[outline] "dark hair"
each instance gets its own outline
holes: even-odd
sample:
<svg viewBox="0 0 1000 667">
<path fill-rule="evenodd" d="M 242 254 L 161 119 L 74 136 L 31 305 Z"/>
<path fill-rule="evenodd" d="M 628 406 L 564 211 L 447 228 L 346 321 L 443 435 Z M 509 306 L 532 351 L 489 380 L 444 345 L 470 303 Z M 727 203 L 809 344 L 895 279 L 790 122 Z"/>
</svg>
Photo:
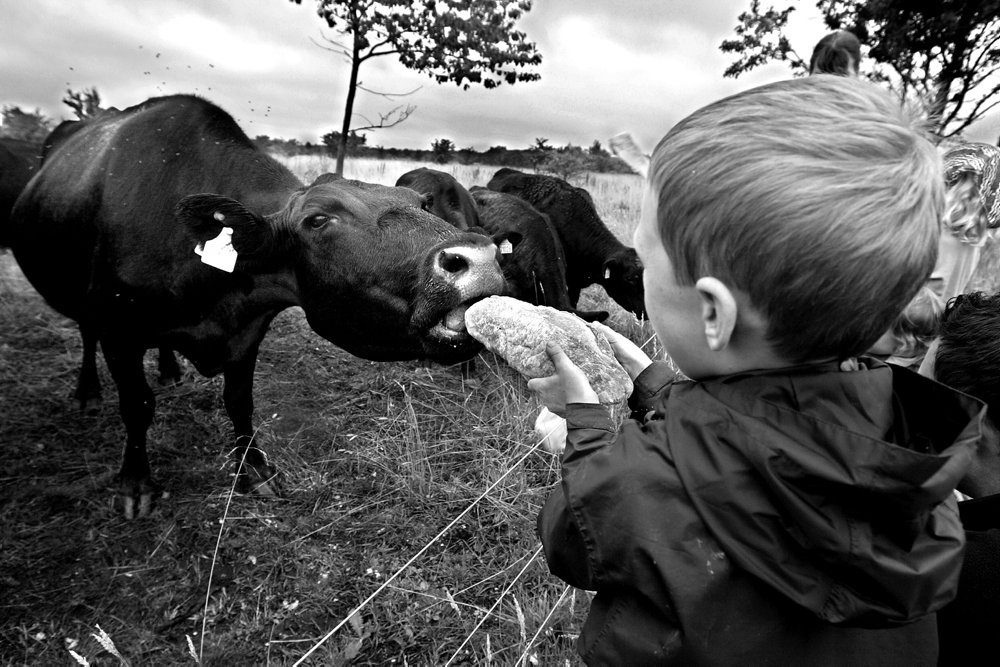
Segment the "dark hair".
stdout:
<svg viewBox="0 0 1000 667">
<path fill-rule="evenodd" d="M 816 44 L 811 57 L 809 68 L 809 74 L 832 74 L 846 76 L 857 76 L 861 58 L 859 39 L 852 33 L 845 30 L 839 30 L 826 35 Z"/>
<path fill-rule="evenodd" d="M 990 295 L 980 292 L 959 295 L 950 300 L 941 321 L 941 336 L 934 362 L 934 376 L 938 381 L 986 402 L 990 421 L 1000 426 L 1000 293 Z"/>
</svg>

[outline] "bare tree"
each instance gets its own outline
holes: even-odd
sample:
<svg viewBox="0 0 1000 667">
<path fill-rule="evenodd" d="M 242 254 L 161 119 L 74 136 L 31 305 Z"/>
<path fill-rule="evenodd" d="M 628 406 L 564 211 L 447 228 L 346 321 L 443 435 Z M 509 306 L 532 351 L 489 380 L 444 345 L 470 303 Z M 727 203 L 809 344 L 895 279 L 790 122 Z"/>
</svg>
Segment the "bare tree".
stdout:
<svg viewBox="0 0 1000 667">
<path fill-rule="evenodd" d="M 72 109 L 79 120 L 98 115 L 102 110 L 100 96 L 95 86 L 78 92 L 71 89 L 67 89 L 67 96 L 62 99 L 62 102 Z"/>
</svg>

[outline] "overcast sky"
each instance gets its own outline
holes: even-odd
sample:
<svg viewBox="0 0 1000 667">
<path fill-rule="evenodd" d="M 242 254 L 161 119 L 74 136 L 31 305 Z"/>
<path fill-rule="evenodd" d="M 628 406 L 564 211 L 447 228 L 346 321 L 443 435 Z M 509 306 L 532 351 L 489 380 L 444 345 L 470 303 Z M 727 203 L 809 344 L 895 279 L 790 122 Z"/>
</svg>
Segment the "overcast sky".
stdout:
<svg viewBox="0 0 1000 667">
<path fill-rule="evenodd" d="M 57 120 L 74 116 L 60 101 L 68 89 L 97 88 L 105 106 L 127 107 L 159 94 L 194 93 L 206 97 L 230 112 L 248 133 L 318 142 L 323 133 L 340 128 L 349 68 L 338 56 L 317 46 L 329 32 L 311 0 L 298 5 L 285 0 L 85 0 L 4 0 L 0 33 L 0 103 L 40 111 Z M 416 112 L 402 125 L 368 134 L 368 144 L 427 149 L 435 138 L 449 138 L 458 146 L 483 150 L 496 144 L 523 149 L 542 136 L 553 145 L 588 145 L 629 130 L 648 150 L 673 124 L 703 104 L 746 88 L 790 76 L 786 66 L 772 64 L 735 80 L 721 77 L 732 57 L 719 51 L 721 40 L 732 37 L 738 16 L 751 0 L 539 0 L 519 25 L 542 51 L 541 80 L 488 90 L 435 84 L 428 76 L 405 69 L 390 56 L 371 60 L 360 71 L 365 87 L 390 93 L 420 89 L 398 102 L 361 91 L 354 111 L 373 120 L 400 102 L 416 105 Z M 794 47 L 804 59 L 825 30 L 811 0 L 797 3 L 790 36 Z M 993 143 L 1000 132 L 1000 123 L 994 115 L 966 133 L 969 139 Z"/>
</svg>

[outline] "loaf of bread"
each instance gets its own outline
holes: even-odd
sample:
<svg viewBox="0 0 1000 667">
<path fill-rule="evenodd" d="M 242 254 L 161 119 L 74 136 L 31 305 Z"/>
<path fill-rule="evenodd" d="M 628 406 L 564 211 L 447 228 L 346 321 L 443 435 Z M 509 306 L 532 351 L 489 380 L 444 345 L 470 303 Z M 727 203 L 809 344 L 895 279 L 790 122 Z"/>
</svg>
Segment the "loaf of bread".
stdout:
<svg viewBox="0 0 1000 667">
<path fill-rule="evenodd" d="M 623 401 L 631 394 L 633 387 L 631 379 L 616 359 L 612 347 L 603 333 L 572 313 L 544 306 L 538 306 L 510 297 L 492 296 L 471 305 L 465 313 L 466 326 L 469 334 L 481 342 L 486 348 L 502 357 L 509 365 L 528 379 L 554 375 L 555 369 L 546 351 L 546 344 L 550 341 L 559 345 L 571 361 L 584 372 L 602 404 L 614 404 Z"/>
</svg>

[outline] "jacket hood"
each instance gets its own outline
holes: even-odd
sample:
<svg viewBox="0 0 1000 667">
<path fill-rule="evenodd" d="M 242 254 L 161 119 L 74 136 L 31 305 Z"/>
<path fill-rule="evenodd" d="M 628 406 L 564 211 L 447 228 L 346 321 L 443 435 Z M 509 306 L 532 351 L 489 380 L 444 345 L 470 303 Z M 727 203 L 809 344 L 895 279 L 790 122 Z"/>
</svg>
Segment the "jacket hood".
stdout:
<svg viewBox="0 0 1000 667">
<path fill-rule="evenodd" d="M 964 536 L 952 492 L 969 467 L 986 408 L 981 402 L 907 370 L 866 358 L 858 371 L 840 371 L 835 364 L 733 376 L 705 382 L 676 384 L 670 391 L 665 417 L 679 476 L 703 521 L 735 564 L 828 622 L 874 627 L 906 623 L 936 610 L 952 599 L 961 563 Z"/>
</svg>

